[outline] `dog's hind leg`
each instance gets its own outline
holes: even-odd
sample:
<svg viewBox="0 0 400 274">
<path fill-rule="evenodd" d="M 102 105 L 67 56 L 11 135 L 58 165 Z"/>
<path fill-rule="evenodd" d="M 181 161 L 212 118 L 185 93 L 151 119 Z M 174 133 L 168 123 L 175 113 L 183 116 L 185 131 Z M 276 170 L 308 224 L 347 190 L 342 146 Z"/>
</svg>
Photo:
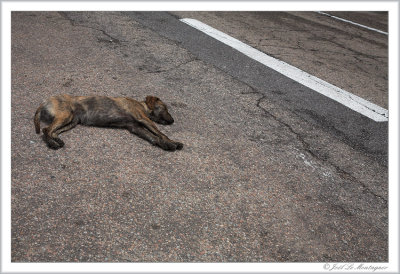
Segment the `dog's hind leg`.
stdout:
<svg viewBox="0 0 400 274">
<path fill-rule="evenodd" d="M 75 127 L 79 122 L 79 120 L 78 119 L 74 117 L 70 123 L 56 130 L 56 134 L 58 135 Z"/>
<path fill-rule="evenodd" d="M 70 124 L 73 118 L 72 114 L 69 112 L 66 112 L 62 113 L 57 113 L 57 115 L 49 126 L 43 129 L 45 143 L 46 142 L 50 148 L 54 149 L 58 149 L 64 146 L 64 142 L 58 137 L 58 134 L 63 131 L 62 129 L 69 124 Z"/>
</svg>

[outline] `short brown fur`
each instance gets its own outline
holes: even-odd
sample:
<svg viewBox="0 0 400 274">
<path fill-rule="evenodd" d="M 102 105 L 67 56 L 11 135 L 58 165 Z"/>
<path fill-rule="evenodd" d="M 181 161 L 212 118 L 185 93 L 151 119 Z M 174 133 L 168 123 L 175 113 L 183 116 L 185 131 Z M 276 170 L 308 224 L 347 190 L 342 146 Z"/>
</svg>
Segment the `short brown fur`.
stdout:
<svg viewBox="0 0 400 274">
<path fill-rule="evenodd" d="M 85 96 L 72 96 L 63 94 L 51 97 L 40 105 L 34 116 L 34 122 L 36 133 L 40 134 L 40 120 L 50 123 L 47 127 L 43 128 L 44 139 L 48 146 L 53 149 L 58 149 L 64 146 L 64 142 L 58 137 L 60 133 L 71 129 L 78 124 L 93 126 L 124 128 L 155 145 L 170 151 L 179 150 L 183 148 L 183 144 L 172 140 L 158 130 L 154 122 L 166 125 L 172 124 L 174 121 L 168 111 L 167 107 L 159 98 L 152 96 L 147 96 L 145 101 L 141 102 L 135 100 L 127 97 Z"/>
</svg>

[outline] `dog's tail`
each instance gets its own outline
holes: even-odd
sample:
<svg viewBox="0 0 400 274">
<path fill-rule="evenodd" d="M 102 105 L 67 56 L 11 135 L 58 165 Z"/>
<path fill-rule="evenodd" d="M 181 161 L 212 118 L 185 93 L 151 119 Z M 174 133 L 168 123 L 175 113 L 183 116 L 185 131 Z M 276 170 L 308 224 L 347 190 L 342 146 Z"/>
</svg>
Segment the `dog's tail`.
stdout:
<svg viewBox="0 0 400 274">
<path fill-rule="evenodd" d="M 41 112 L 43 108 L 44 104 L 41 104 L 37 110 L 36 111 L 34 117 L 34 122 L 36 133 L 39 134 L 40 132 L 40 120 Z"/>
</svg>

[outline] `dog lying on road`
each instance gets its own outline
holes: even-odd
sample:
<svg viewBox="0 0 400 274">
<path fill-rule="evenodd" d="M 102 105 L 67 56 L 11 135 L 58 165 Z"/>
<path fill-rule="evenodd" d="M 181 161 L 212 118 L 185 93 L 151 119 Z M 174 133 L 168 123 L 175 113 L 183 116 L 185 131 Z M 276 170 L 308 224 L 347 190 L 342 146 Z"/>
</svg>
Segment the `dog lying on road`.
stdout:
<svg viewBox="0 0 400 274">
<path fill-rule="evenodd" d="M 172 151 L 183 149 L 183 144 L 172 140 L 158 130 L 154 122 L 165 125 L 173 124 L 174 120 L 169 113 L 165 104 L 159 98 L 152 96 L 147 96 L 145 101 L 139 102 L 133 99 L 125 97 L 120 97 L 116 98 L 101 96 L 81 96 L 57 95 L 50 98 L 40 105 L 35 114 L 34 121 L 36 133 L 40 134 L 40 120 L 50 123 L 48 127 L 43 128 L 44 139 L 48 146 L 53 149 L 58 149 L 64 146 L 64 142 L 57 136 L 61 133 L 71 129 L 80 123 L 84 125 L 93 126 L 124 128 L 155 145 L 160 147 L 165 150 Z"/>
</svg>

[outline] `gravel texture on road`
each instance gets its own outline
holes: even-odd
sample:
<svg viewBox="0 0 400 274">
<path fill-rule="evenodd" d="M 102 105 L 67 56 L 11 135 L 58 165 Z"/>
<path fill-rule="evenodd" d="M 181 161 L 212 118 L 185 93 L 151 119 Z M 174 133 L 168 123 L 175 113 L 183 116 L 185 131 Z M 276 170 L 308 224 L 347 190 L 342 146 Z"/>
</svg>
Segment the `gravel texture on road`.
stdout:
<svg viewBox="0 0 400 274">
<path fill-rule="evenodd" d="M 383 262 L 388 260 L 387 168 L 298 117 L 219 69 L 204 62 L 172 40 L 168 40 L 119 12 L 12 12 L 12 262 L 277 262 L 366 261 Z M 183 151 L 166 152 L 123 130 L 79 126 L 59 136 L 65 141 L 65 147 L 56 151 L 49 149 L 34 130 L 33 115 L 40 103 L 48 97 L 60 93 L 83 95 L 129 96 L 142 101 L 148 95 L 158 96 L 167 104 L 175 122 L 172 126 L 158 126 L 167 136 L 184 144 Z"/>
</svg>

